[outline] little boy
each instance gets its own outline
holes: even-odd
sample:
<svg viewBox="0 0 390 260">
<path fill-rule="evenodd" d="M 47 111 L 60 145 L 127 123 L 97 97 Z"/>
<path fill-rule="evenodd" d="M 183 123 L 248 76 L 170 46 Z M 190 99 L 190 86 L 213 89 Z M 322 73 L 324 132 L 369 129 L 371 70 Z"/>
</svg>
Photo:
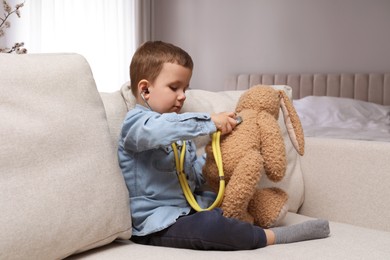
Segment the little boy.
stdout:
<svg viewBox="0 0 390 260">
<path fill-rule="evenodd" d="M 205 158 L 196 156 L 196 148 L 192 140 L 198 136 L 211 134 L 219 130 L 223 134 L 229 134 L 237 124 L 235 112 L 225 112 L 217 114 L 199 113 L 179 113 L 186 98 L 185 93 L 189 86 L 193 68 L 193 61 L 187 52 L 171 44 L 157 41 L 144 43 L 133 56 L 130 67 L 131 90 L 137 101 L 135 108 L 128 112 L 124 121 L 120 138 L 118 152 L 120 166 L 129 191 L 133 228 L 133 242 L 151 245 L 208 250 L 241 250 L 258 248 L 277 243 L 286 243 L 327 237 L 329 233 L 329 223 L 324 220 L 313 220 L 291 226 L 265 229 L 234 219 L 223 217 L 220 207 L 209 211 L 194 212 L 187 202 L 180 185 L 176 172 L 174 154 L 170 144 L 175 143 L 179 146 L 186 141 L 186 150 L 184 168 L 190 188 L 202 208 L 208 208 L 215 198 L 215 194 L 208 192 L 197 192 L 204 182 L 201 171 Z"/>
</svg>

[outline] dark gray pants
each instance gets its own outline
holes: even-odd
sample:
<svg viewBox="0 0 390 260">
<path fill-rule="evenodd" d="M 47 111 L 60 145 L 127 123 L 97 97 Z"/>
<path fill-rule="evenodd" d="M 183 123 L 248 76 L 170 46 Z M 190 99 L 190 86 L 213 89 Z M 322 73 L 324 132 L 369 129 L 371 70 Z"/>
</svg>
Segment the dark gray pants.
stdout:
<svg viewBox="0 0 390 260">
<path fill-rule="evenodd" d="M 257 226 L 231 218 L 223 217 L 221 208 L 217 208 L 210 211 L 197 212 L 186 216 L 180 217 L 175 224 L 161 231 L 145 236 L 134 236 L 130 239 L 136 243 L 159 246 L 204 250 L 245 250 L 265 247 L 267 243 L 265 233 L 263 229 Z"/>
</svg>

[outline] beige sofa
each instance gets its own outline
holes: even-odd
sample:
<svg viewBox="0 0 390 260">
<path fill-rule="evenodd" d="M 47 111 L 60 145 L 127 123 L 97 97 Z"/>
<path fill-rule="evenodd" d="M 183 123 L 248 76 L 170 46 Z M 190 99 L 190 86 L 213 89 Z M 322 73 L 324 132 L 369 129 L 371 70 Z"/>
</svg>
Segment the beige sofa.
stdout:
<svg viewBox="0 0 390 260">
<path fill-rule="evenodd" d="M 390 152 L 390 143 L 306 138 L 306 156 L 298 157 L 286 138 L 289 164 L 286 178 L 280 183 L 274 184 L 262 179 L 261 185 L 277 185 L 288 191 L 290 211 L 282 224 L 288 225 L 312 218 L 324 218 L 330 220 L 331 235 L 327 238 L 284 245 L 278 245 L 256 250 L 227 252 L 187 250 L 137 245 L 129 241 L 131 234 L 131 221 L 127 190 L 118 167 L 116 151 L 116 143 L 122 121 L 127 111 L 134 106 L 134 101 L 126 85 L 115 93 L 98 93 L 89 65 L 84 58 L 76 54 L 38 54 L 18 55 L 0 54 L 0 212 L 0 259 L 128 259 L 306 259 L 390 259 L 390 253 Z M 190 89 L 187 96 L 185 111 L 204 111 L 215 112 L 233 109 L 241 91 L 212 92 Z M 197 139 L 200 153 L 208 137 Z M 288 86 L 278 86 L 289 91 Z"/>
</svg>

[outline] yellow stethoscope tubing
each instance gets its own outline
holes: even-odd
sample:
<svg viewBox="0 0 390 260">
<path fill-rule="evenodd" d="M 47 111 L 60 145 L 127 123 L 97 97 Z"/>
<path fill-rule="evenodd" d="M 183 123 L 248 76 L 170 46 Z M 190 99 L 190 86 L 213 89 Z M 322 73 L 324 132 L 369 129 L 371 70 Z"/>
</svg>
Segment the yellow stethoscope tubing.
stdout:
<svg viewBox="0 0 390 260">
<path fill-rule="evenodd" d="M 225 184 L 221 152 L 220 147 L 220 137 L 221 133 L 222 132 L 218 131 L 212 134 L 212 148 L 215 161 L 218 169 L 219 181 L 219 190 L 216 198 L 214 202 L 207 208 L 201 208 L 197 202 L 191 190 L 187 181 L 186 175 L 184 171 L 184 165 L 186 145 L 184 141 L 181 150 L 180 159 L 179 157 L 178 150 L 176 144 L 172 142 L 172 148 L 174 153 L 175 161 L 176 168 L 179 181 L 184 194 L 188 202 L 193 209 L 197 211 L 204 211 L 211 210 L 221 205 L 225 189 Z"/>
</svg>

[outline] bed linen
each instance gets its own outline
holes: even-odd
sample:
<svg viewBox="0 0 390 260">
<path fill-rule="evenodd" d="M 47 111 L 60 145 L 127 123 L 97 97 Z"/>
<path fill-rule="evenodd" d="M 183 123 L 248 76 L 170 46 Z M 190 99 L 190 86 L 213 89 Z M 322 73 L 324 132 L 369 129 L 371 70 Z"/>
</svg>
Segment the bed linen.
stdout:
<svg viewBox="0 0 390 260">
<path fill-rule="evenodd" d="M 323 137 L 349 139 L 377 141 L 381 141 L 390 142 L 390 106 L 386 106 L 364 101 L 348 98 L 321 96 L 309 96 L 292 101 L 301 120 L 305 135 L 308 137 Z"/>
</svg>

